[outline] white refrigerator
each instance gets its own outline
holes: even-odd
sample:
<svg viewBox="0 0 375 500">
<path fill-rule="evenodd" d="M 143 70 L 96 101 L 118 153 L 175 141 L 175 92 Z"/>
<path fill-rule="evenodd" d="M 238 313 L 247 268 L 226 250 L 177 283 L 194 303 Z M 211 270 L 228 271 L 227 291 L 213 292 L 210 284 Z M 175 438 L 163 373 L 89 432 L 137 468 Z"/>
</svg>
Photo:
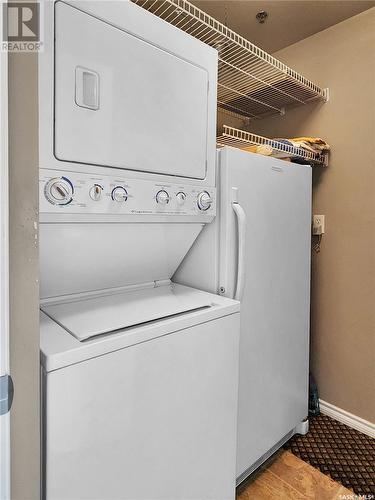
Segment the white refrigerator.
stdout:
<svg viewBox="0 0 375 500">
<path fill-rule="evenodd" d="M 208 225 L 201 234 L 174 276 L 174 281 L 241 300 L 240 366 L 237 459 L 237 484 L 244 479 L 295 433 L 307 433 L 308 397 L 310 286 L 311 226 L 311 166 L 300 165 L 231 148 L 224 148 L 217 152 L 217 174 L 219 178 L 219 210 L 215 223 Z"/>
</svg>

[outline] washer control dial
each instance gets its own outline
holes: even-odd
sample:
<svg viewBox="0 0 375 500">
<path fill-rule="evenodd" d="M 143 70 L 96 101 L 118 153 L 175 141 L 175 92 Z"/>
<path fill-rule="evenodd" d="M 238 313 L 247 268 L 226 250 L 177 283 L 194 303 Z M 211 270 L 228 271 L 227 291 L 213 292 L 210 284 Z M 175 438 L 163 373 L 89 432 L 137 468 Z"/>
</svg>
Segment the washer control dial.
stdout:
<svg viewBox="0 0 375 500">
<path fill-rule="evenodd" d="M 65 177 L 51 178 L 46 184 L 44 189 L 44 193 L 46 198 L 51 204 L 58 205 L 67 205 L 72 201 L 73 197 L 74 190 L 73 185 L 70 180 Z"/>
<path fill-rule="evenodd" d="M 156 195 L 156 200 L 158 204 L 164 205 L 168 204 L 170 200 L 170 197 L 167 191 L 163 190 L 160 190 Z"/>
<path fill-rule="evenodd" d="M 113 188 L 111 195 L 112 199 L 117 202 L 123 202 L 127 201 L 128 197 L 128 194 L 125 188 L 121 186 L 115 186 L 117 187 Z"/>
<path fill-rule="evenodd" d="M 178 192 L 176 196 L 177 202 L 177 204 L 181 206 L 182 205 L 185 203 L 187 197 L 186 193 L 182 192 Z"/>
<path fill-rule="evenodd" d="M 203 211 L 204 211 L 208 210 L 211 206 L 213 201 L 209 193 L 205 191 L 203 191 L 198 195 L 197 204 L 199 209 Z"/>
<path fill-rule="evenodd" d="M 89 193 L 90 198 L 94 201 L 98 201 L 101 199 L 102 195 L 103 188 L 102 186 L 98 184 L 95 184 L 90 188 Z"/>
</svg>

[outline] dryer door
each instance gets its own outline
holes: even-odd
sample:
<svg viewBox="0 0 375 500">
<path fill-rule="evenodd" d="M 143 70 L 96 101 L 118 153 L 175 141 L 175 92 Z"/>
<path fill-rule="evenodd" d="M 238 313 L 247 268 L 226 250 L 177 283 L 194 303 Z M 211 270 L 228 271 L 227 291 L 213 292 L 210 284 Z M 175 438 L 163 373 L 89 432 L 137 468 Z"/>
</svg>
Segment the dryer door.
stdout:
<svg viewBox="0 0 375 500">
<path fill-rule="evenodd" d="M 55 8 L 55 118 L 54 141 L 55 155 L 59 160 L 127 169 L 199 179 L 204 179 L 206 175 L 208 100 L 208 71 L 172 53 L 177 44 L 172 31 L 168 51 L 115 26 L 62 2 L 57 2 Z M 181 35 L 176 29 L 177 42 Z M 120 21 L 126 27 L 126 18 Z"/>
</svg>

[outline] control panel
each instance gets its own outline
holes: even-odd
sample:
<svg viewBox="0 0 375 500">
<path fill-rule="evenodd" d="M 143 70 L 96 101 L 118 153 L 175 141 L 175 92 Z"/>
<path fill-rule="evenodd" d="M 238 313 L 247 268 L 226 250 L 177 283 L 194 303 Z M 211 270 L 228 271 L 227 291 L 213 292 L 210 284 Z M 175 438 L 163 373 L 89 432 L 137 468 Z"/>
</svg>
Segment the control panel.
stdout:
<svg viewBox="0 0 375 500">
<path fill-rule="evenodd" d="M 216 188 L 204 188 L 200 186 L 154 182 L 148 180 L 124 178 L 120 176 L 99 176 L 85 173 L 59 172 L 54 170 L 40 169 L 40 212 L 45 213 L 117 214 L 138 215 L 146 214 L 169 215 L 200 215 L 205 214 L 214 216 L 216 211 Z"/>
</svg>

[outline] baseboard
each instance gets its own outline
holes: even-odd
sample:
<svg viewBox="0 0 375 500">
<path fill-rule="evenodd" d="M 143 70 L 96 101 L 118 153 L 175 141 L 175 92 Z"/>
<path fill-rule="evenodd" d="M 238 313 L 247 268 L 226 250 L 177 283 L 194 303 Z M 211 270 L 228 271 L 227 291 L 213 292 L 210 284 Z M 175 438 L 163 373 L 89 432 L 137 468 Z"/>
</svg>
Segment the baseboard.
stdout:
<svg viewBox="0 0 375 500">
<path fill-rule="evenodd" d="M 369 436 L 375 439 L 375 424 L 365 420 L 342 409 L 335 406 L 322 400 L 319 400 L 321 413 L 326 415 L 344 424 Z"/>
</svg>

